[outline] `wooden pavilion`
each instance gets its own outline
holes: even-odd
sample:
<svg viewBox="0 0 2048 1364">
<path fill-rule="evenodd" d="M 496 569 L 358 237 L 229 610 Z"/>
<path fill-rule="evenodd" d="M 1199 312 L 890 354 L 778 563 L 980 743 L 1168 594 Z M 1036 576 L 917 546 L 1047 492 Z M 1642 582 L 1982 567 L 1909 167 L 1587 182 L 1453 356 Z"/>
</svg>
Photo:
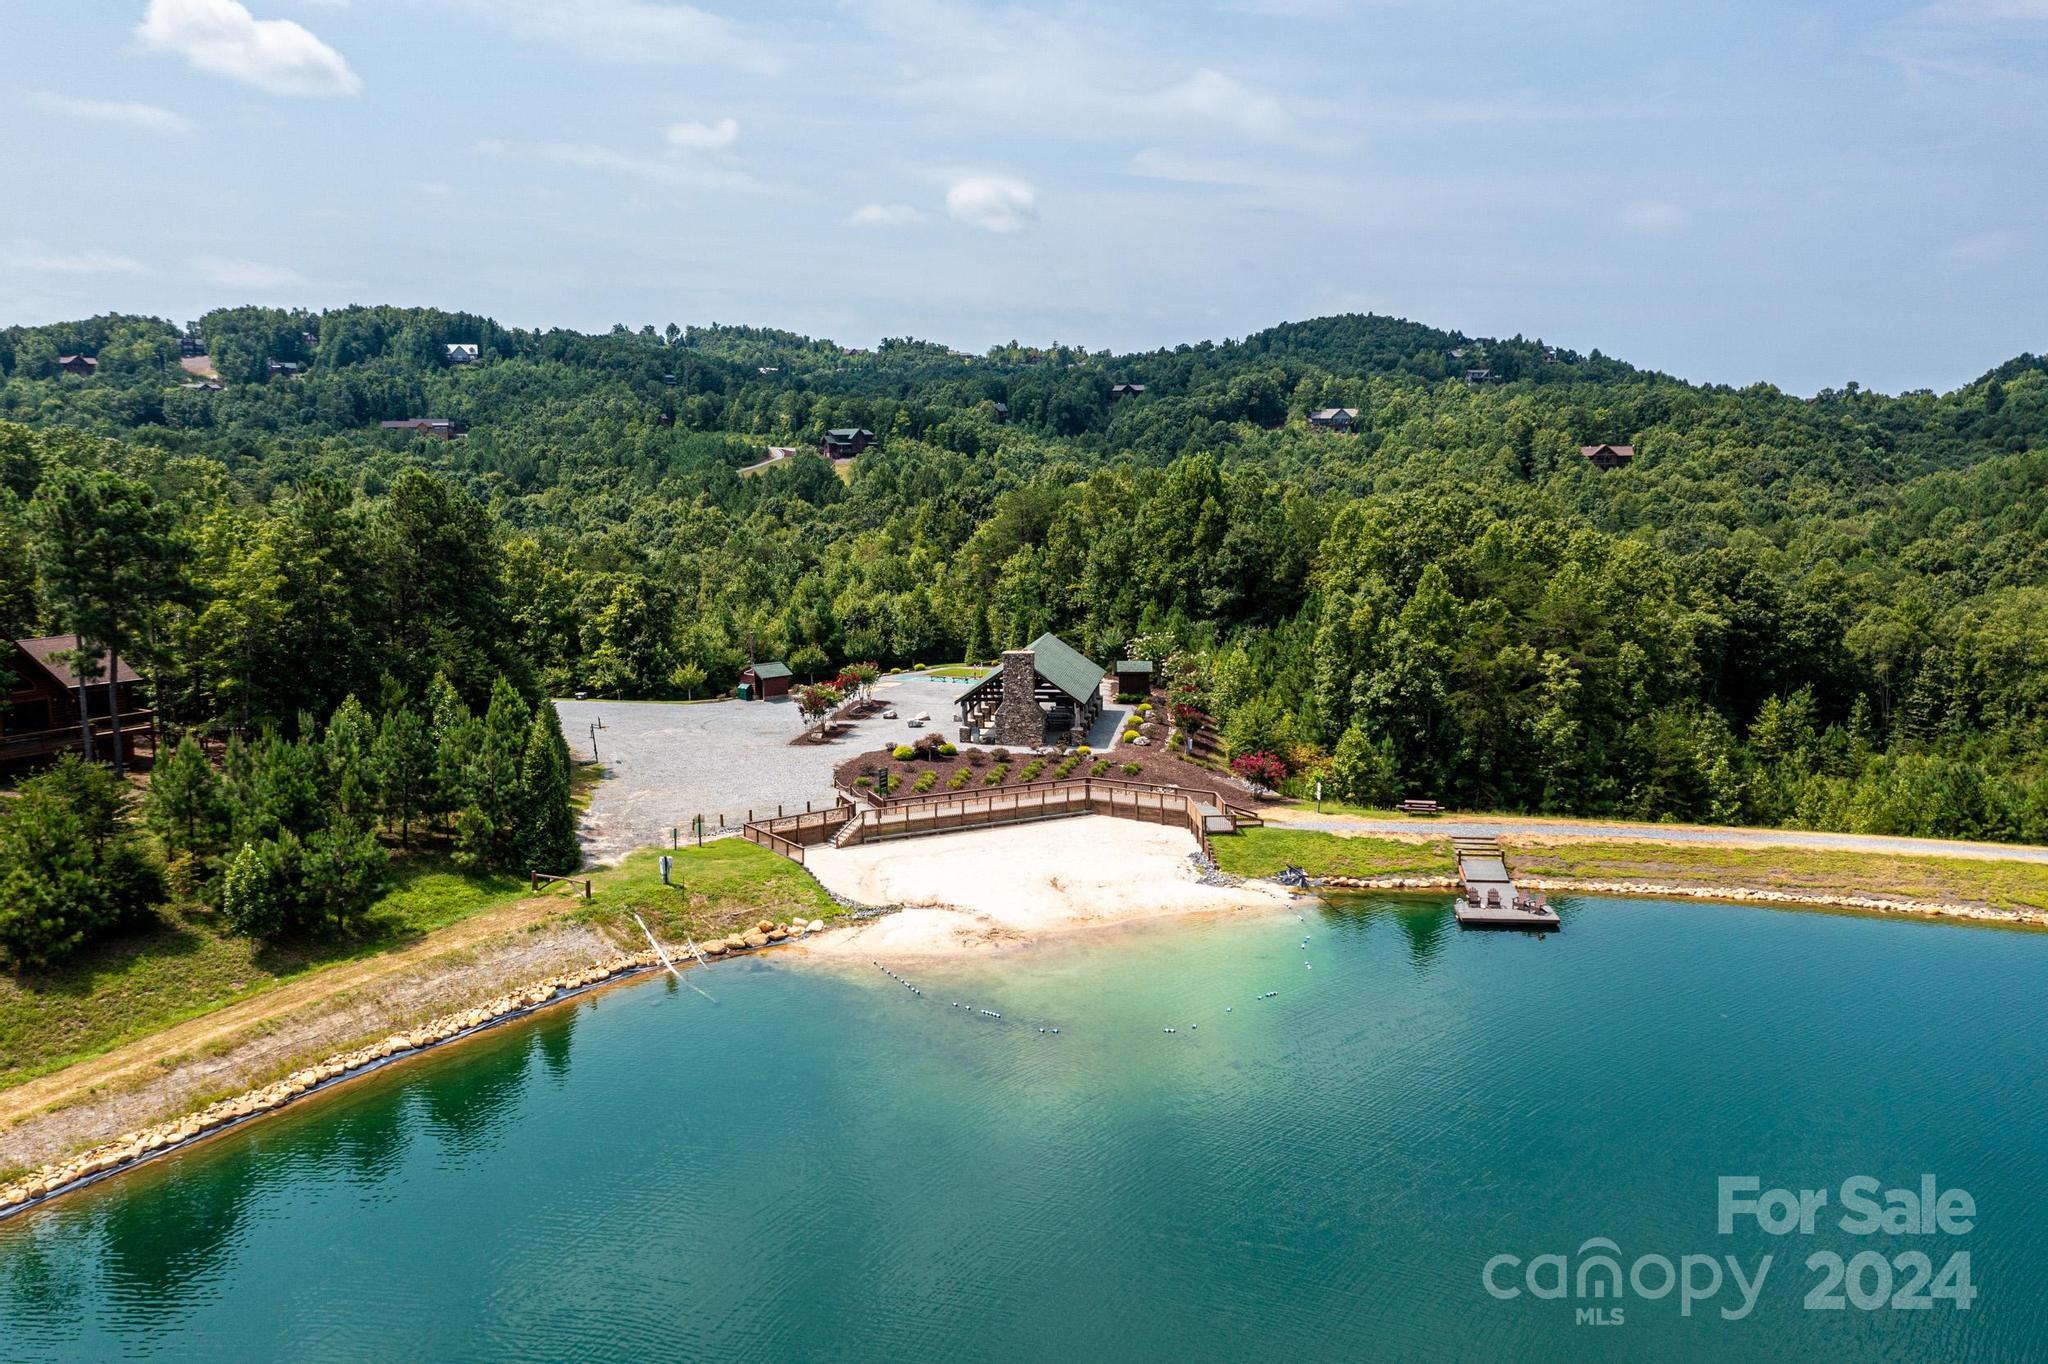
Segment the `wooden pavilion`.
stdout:
<svg viewBox="0 0 2048 1364">
<path fill-rule="evenodd" d="M 1022 649 L 1004 651 L 999 668 L 969 689 L 957 702 L 962 740 L 1035 748 L 1051 743 L 1082 742 L 1102 707 L 1104 669 L 1049 632 Z"/>
</svg>

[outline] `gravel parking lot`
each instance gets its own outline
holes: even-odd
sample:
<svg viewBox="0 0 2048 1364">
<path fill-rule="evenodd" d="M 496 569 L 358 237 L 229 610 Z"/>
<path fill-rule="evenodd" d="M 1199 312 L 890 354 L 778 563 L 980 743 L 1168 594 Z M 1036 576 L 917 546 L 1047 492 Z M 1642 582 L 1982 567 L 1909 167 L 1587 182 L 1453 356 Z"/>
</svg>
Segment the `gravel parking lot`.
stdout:
<svg viewBox="0 0 2048 1364">
<path fill-rule="evenodd" d="M 731 700 L 690 703 L 562 700 L 556 703 L 571 750 L 582 760 L 590 758 L 593 721 L 603 722 L 596 735 L 598 757 L 608 769 L 580 826 L 586 852 L 593 861 L 611 864 L 636 848 L 668 843 L 671 827 L 685 827 L 700 812 L 714 830 L 722 814 L 730 827 L 755 814 L 832 803 L 831 770 L 848 756 L 936 732 L 957 741 L 954 703 L 969 683 L 902 673 L 877 682 L 875 697 L 898 711 L 899 719 L 868 718 L 830 744 L 791 744 L 803 727 L 793 701 L 784 698 L 756 703 Z M 1116 715 L 1104 714 L 1090 738 L 1113 736 Z M 912 728 L 908 722 L 922 711 L 932 717 L 926 728 Z"/>
</svg>

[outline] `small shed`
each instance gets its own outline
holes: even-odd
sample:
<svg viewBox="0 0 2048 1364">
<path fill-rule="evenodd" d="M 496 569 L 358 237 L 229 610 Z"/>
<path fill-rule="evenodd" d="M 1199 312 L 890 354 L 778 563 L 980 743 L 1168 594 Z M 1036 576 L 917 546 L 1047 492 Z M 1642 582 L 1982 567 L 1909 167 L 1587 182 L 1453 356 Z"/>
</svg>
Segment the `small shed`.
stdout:
<svg viewBox="0 0 2048 1364">
<path fill-rule="evenodd" d="M 738 680 L 748 693 L 748 699 L 760 700 L 786 695 L 792 684 L 792 673 L 786 664 L 781 662 L 754 663 L 739 673 Z"/>
<path fill-rule="evenodd" d="M 1152 664 L 1146 660 L 1119 660 L 1114 665 L 1116 691 L 1119 696 L 1134 694 L 1148 694 L 1152 685 Z"/>
</svg>

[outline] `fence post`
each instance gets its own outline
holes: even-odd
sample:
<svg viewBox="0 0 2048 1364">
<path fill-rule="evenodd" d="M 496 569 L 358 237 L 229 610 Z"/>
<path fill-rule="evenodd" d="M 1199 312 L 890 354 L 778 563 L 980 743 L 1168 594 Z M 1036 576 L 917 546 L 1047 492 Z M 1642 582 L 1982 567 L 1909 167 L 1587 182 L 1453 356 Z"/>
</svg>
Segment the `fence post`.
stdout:
<svg viewBox="0 0 2048 1364">
<path fill-rule="evenodd" d="M 530 882 L 530 893 L 537 892 L 539 881 L 538 871 L 530 870 L 529 878 Z"/>
</svg>

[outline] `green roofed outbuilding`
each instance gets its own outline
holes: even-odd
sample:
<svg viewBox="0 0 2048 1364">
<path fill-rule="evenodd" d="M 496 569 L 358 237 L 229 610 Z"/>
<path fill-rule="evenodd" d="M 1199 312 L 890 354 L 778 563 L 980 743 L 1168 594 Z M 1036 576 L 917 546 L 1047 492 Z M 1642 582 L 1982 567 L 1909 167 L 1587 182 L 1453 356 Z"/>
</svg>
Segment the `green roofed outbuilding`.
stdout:
<svg viewBox="0 0 2048 1364">
<path fill-rule="evenodd" d="M 774 661 L 753 664 L 739 673 L 738 680 L 748 699 L 760 700 L 786 695 L 792 686 L 793 676 L 786 663 Z"/>
</svg>

